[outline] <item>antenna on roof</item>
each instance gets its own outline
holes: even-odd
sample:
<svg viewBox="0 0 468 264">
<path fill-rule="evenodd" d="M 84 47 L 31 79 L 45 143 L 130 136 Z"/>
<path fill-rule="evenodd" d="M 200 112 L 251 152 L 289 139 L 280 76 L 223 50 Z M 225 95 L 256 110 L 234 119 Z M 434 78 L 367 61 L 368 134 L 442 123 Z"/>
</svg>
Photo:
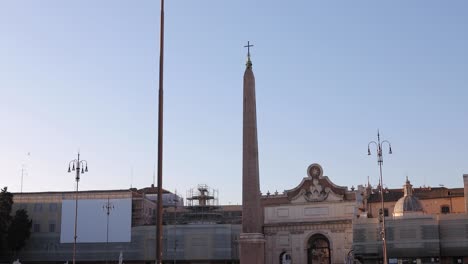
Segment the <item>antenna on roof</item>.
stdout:
<svg viewBox="0 0 468 264">
<path fill-rule="evenodd" d="M 22 194 L 23 190 L 23 179 L 25 175 L 28 175 L 28 167 L 30 159 L 30 152 L 27 152 L 27 157 L 26 161 L 23 162 L 21 166 L 21 180 L 20 191 Z"/>
<path fill-rule="evenodd" d="M 156 182 L 155 184 L 156 177 L 155 176 L 155 172 L 156 164 L 154 164 L 153 169 L 153 186 L 155 186 Z"/>
<path fill-rule="evenodd" d="M 131 175 L 131 179 L 130 188 L 132 188 L 133 178 L 133 166 L 131 166 L 130 175 L 131 173 L 130 177 Z"/>
</svg>

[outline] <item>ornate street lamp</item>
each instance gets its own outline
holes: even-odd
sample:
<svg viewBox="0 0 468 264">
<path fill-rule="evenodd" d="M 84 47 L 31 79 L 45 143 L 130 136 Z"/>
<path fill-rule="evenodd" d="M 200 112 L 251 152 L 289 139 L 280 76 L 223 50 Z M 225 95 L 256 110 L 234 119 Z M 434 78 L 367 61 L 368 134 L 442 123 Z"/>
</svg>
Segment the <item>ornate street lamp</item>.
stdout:
<svg viewBox="0 0 468 264">
<path fill-rule="evenodd" d="M 112 204 L 108 196 L 107 202 L 103 205 L 103 209 L 106 213 L 107 217 L 106 234 L 106 263 L 108 263 L 108 254 L 109 232 L 109 219 L 110 213 L 114 208 L 113 202 Z"/>
<path fill-rule="evenodd" d="M 390 142 L 386 140 L 380 141 L 380 135 L 378 130 L 378 138 L 377 142 L 373 141 L 369 142 L 368 147 L 368 155 L 371 155 L 370 146 L 372 144 L 376 145 L 377 155 L 377 161 L 379 166 L 380 172 L 380 186 L 381 210 L 381 232 L 383 244 L 382 246 L 383 252 L 383 264 L 388 264 L 387 249 L 386 240 L 385 217 L 384 203 L 383 186 L 382 172 L 383 158 L 382 147 L 384 143 L 387 143 L 389 148 L 389 154 L 392 154 L 392 150 Z"/>
<path fill-rule="evenodd" d="M 174 202 L 174 256 L 173 263 L 176 264 L 177 254 L 177 208 L 178 204 L 177 193 L 176 190 L 174 194 L 175 196 L 173 200 Z"/>
<path fill-rule="evenodd" d="M 75 264 L 76 258 L 76 252 L 77 230 L 77 226 L 78 204 L 78 185 L 80 178 L 80 174 L 85 174 L 83 173 L 88 172 L 87 161 L 85 160 L 80 160 L 80 154 L 78 151 L 78 158 L 69 162 L 68 174 L 69 173 L 73 172 L 71 171 L 76 171 L 76 178 L 75 176 L 76 184 L 75 206 L 75 214 L 74 231 L 74 235 L 73 256 L 73 264 Z"/>
</svg>

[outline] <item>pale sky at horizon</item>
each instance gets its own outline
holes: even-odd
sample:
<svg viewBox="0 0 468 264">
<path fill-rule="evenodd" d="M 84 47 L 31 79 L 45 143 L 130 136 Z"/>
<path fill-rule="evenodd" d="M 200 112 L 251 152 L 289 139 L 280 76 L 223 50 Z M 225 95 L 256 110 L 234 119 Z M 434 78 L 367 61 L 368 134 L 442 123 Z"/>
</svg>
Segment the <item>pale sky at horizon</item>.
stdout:
<svg viewBox="0 0 468 264">
<path fill-rule="evenodd" d="M 462 174 L 468 174 L 468 15 L 468 2 L 464 1 L 301 1 L 226 1 L 206 0 L 198 1 L 166 0 L 165 73 L 164 188 L 185 195 L 188 189 L 202 183 L 219 190 L 220 204 L 241 203 L 242 159 L 242 81 L 247 50 L 243 47 L 249 40 L 255 45 L 251 50 L 256 86 L 261 192 L 295 188 L 306 175 L 306 168 L 313 163 L 321 164 L 325 173 L 335 184 L 350 187 L 366 183 L 369 175 L 372 184 L 378 183 L 378 168 L 375 156 L 367 156 L 367 143 L 376 139 L 377 130 L 392 143 L 393 154 L 384 156 L 384 184 L 390 188 L 401 188 L 407 175 L 414 186 L 432 186 L 463 187 Z M 24 0 L 20 1 L 0 1 L 0 169 L 0 187 L 7 186 L 11 192 L 20 192 L 21 164 L 28 164 L 23 187 L 24 192 L 74 190 L 74 176 L 67 173 L 68 161 L 75 159 L 78 149 L 89 164 L 89 172 L 81 177 L 80 190 L 141 188 L 151 185 L 156 164 L 159 34 L 159 1 L 94 1 Z"/>
</svg>

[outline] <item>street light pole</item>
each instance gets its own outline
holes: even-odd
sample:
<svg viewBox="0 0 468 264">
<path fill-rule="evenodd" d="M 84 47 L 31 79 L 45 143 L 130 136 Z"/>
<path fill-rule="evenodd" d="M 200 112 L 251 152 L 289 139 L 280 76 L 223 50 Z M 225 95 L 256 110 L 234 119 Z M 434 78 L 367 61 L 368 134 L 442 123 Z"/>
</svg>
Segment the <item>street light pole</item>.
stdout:
<svg viewBox="0 0 468 264">
<path fill-rule="evenodd" d="M 80 174 L 85 174 L 83 173 L 88 172 L 87 161 L 85 160 L 80 160 L 80 154 L 78 151 L 78 158 L 69 162 L 68 174 L 72 172 L 70 171 L 75 171 L 76 169 L 76 178 L 75 176 L 76 184 L 75 206 L 75 215 L 74 230 L 74 234 L 73 255 L 73 264 L 75 264 L 76 258 L 76 252 L 77 230 L 77 226 L 78 204 L 78 185 L 80 178 Z"/>
<path fill-rule="evenodd" d="M 109 234 L 109 220 L 110 212 L 114 209 L 114 205 L 110 202 L 110 200 L 108 196 L 107 202 L 104 206 L 103 204 L 103 211 L 104 209 L 107 215 L 106 235 L 106 263 L 108 263 L 108 252 Z"/>
<path fill-rule="evenodd" d="M 173 259 L 174 264 L 176 264 L 177 254 L 177 205 L 178 201 L 177 196 L 177 192 L 175 192 L 174 205 L 175 208 L 174 213 L 174 261 Z"/>
<path fill-rule="evenodd" d="M 158 190 L 157 197 L 156 229 L 155 239 L 156 245 L 155 260 L 155 264 L 162 264 L 162 236 L 163 228 L 162 224 L 163 210 L 163 199 L 162 201 L 163 185 L 162 183 L 163 179 L 163 167 L 162 169 L 163 163 L 163 82 L 164 40 L 164 0 L 161 0 L 161 14 L 160 21 L 161 19 L 160 30 L 160 46 L 159 69 L 159 91 L 158 124 L 158 157 L 157 180 L 157 186 Z"/>
<path fill-rule="evenodd" d="M 377 151 L 377 155 L 380 174 L 380 186 L 381 212 L 382 221 L 381 222 L 382 228 L 381 232 L 383 244 L 383 264 L 387 264 L 388 262 L 387 249 L 386 238 L 385 215 L 384 205 L 383 184 L 382 172 L 383 158 L 382 147 L 384 143 L 387 143 L 389 148 L 389 154 L 392 154 L 392 150 L 390 142 L 386 140 L 380 141 L 380 135 L 378 130 L 378 140 L 377 142 L 373 141 L 369 142 L 368 147 L 368 155 L 371 155 L 370 149 L 370 145 L 373 144 L 376 146 Z"/>
</svg>

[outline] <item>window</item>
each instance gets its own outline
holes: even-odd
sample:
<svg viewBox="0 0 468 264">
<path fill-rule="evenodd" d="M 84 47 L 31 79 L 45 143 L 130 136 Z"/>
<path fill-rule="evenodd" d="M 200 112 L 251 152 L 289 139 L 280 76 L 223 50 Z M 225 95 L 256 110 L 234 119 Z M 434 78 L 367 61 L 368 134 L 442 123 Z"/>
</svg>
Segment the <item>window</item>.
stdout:
<svg viewBox="0 0 468 264">
<path fill-rule="evenodd" d="M 35 204 L 34 205 L 34 212 L 41 212 L 42 210 L 42 204 L 38 203 L 37 203 Z"/>
<path fill-rule="evenodd" d="M 49 212 L 57 212 L 57 209 L 58 207 L 56 203 L 50 203 L 49 206 Z"/>
<path fill-rule="evenodd" d="M 450 207 L 448 205 L 445 205 L 441 206 L 441 212 L 442 214 L 446 214 L 450 213 Z"/>
<path fill-rule="evenodd" d="M 54 233 L 55 231 L 56 226 L 55 223 L 49 223 L 49 231 L 50 233 Z"/>
<path fill-rule="evenodd" d="M 33 232 L 40 232 L 40 224 L 38 223 L 34 223 L 33 228 Z"/>
<path fill-rule="evenodd" d="M 388 208 L 384 208 L 384 216 L 387 217 L 389 216 L 389 212 Z M 379 215 L 381 215 L 382 211 L 383 210 L 379 209 Z"/>
</svg>

